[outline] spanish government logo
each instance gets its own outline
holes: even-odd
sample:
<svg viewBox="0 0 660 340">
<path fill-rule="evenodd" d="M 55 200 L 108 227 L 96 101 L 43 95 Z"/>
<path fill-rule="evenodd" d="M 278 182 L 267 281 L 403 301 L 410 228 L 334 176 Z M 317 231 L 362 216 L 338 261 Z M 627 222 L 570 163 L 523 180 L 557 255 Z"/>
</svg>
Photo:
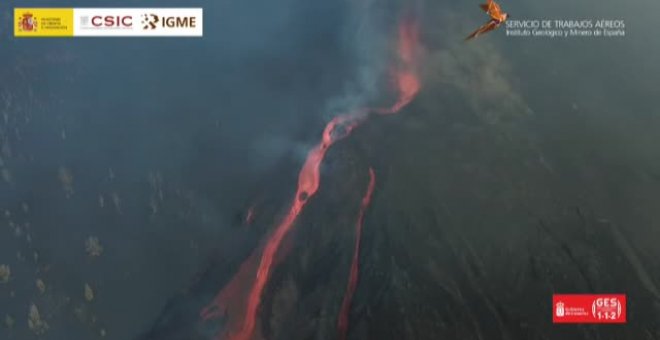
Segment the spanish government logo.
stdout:
<svg viewBox="0 0 660 340">
<path fill-rule="evenodd" d="M 14 32 L 14 36 L 19 37 L 68 37 L 73 36 L 73 9 L 67 8 L 14 8 L 15 27 Z"/>
<path fill-rule="evenodd" d="M 30 12 L 27 12 L 23 13 L 18 21 L 18 30 L 21 32 L 36 32 L 37 30 L 37 26 L 38 26 L 36 17 L 31 13 Z"/>
</svg>

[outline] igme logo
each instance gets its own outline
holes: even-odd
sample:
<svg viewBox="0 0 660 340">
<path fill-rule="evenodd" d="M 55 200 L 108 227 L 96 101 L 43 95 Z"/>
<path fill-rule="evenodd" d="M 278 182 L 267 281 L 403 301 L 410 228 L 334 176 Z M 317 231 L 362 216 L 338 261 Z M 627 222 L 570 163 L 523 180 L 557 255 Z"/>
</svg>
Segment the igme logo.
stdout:
<svg viewBox="0 0 660 340">
<path fill-rule="evenodd" d="M 159 23 L 160 19 L 158 15 L 151 13 L 153 14 L 143 14 L 142 16 L 142 20 L 141 22 L 143 26 L 143 29 L 148 30 L 152 30 L 157 28 L 157 24 Z"/>
<path fill-rule="evenodd" d="M 165 27 L 176 28 L 174 27 L 191 28 L 195 28 L 196 26 L 196 18 L 194 17 L 169 17 L 164 19 L 163 24 Z"/>
<path fill-rule="evenodd" d="M 147 14 L 142 14 L 142 24 L 144 30 L 154 30 L 158 28 L 197 28 L 197 16 L 164 16 L 162 17 L 152 13 Z"/>
</svg>

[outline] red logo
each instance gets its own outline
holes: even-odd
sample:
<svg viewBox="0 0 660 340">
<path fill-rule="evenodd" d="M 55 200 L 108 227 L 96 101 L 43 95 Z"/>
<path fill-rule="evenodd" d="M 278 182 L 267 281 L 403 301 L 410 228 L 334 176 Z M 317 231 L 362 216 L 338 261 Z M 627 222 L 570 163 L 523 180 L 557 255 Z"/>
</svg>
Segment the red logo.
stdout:
<svg viewBox="0 0 660 340">
<path fill-rule="evenodd" d="M 34 17 L 32 13 L 26 12 L 21 17 L 18 22 L 19 30 L 22 31 L 36 31 L 37 27 L 37 21 L 35 17 Z"/>
<path fill-rule="evenodd" d="M 553 294 L 553 323 L 626 323 L 626 294 Z"/>
</svg>

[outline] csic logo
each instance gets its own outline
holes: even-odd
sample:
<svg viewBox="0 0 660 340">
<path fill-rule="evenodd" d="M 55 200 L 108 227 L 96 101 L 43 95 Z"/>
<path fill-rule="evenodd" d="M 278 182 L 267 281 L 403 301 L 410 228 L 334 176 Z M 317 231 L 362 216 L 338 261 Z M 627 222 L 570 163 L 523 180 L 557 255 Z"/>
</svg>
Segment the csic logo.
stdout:
<svg viewBox="0 0 660 340">
<path fill-rule="evenodd" d="M 85 15 L 80 17 L 80 22 L 82 26 L 86 28 L 107 29 L 129 29 L 133 27 L 133 19 L 132 15 Z"/>
<path fill-rule="evenodd" d="M 25 12 L 21 17 L 18 22 L 18 27 L 19 31 L 24 32 L 36 32 L 38 24 L 37 23 L 37 18 L 33 16 L 33 14 L 29 12 Z"/>
<path fill-rule="evenodd" d="M 151 13 L 149 14 L 143 14 L 141 22 L 144 30 L 154 30 L 158 28 L 197 28 L 197 17 L 193 16 L 165 16 L 161 17 L 155 14 Z"/>
</svg>

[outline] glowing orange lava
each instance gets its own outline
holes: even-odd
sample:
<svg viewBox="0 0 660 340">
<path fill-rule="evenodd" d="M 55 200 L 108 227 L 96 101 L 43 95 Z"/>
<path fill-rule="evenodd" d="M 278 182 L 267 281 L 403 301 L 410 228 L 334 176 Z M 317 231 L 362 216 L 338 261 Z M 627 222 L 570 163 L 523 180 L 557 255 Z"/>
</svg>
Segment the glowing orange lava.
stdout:
<svg viewBox="0 0 660 340">
<path fill-rule="evenodd" d="M 364 111 L 335 116 L 326 126 L 323 132 L 322 139 L 309 153 L 299 174 L 298 189 L 288 212 L 282 221 L 277 227 L 265 244 L 251 289 L 248 293 L 246 306 L 241 320 L 237 314 L 229 315 L 229 327 L 224 335 L 219 337 L 234 340 L 247 340 L 251 338 L 256 324 L 256 316 L 263 290 L 269 278 L 275 256 L 284 238 L 290 230 L 305 205 L 318 190 L 320 179 L 320 165 L 329 147 L 337 141 L 344 138 L 367 117 Z M 202 310 L 201 317 L 205 320 L 223 315 L 230 307 L 236 304 L 235 299 L 243 294 L 242 289 L 248 284 L 249 276 L 246 272 L 251 271 L 254 254 L 241 267 L 238 274 L 231 281 L 217 296 L 211 304 Z M 236 306 L 233 312 L 240 312 Z M 241 327 L 236 325 L 242 323 Z"/>
<path fill-rule="evenodd" d="M 347 287 L 341 306 L 337 325 L 338 329 L 339 337 L 341 340 L 345 339 L 348 327 L 348 315 L 357 283 L 359 274 L 359 262 L 360 242 L 365 211 L 369 206 L 375 185 L 375 175 L 373 169 L 369 169 L 370 180 L 367 190 L 361 201 L 360 209 L 356 223 L 356 230 L 354 250 Z"/>
<path fill-rule="evenodd" d="M 260 256 L 256 250 L 241 267 L 238 272 L 209 305 L 200 312 L 203 320 L 223 316 L 227 317 L 225 332 L 218 335 L 217 339 L 248 340 L 252 338 L 255 331 L 258 309 L 263 291 L 270 277 L 274 260 L 283 240 L 293 226 L 304 207 L 311 197 L 316 194 L 320 183 L 320 166 L 328 149 L 336 142 L 350 135 L 352 131 L 368 118 L 370 112 L 381 114 L 394 114 L 411 101 L 420 89 L 420 84 L 416 74 L 417 27 L 414 21 L 404 21 L 399 28 L 398 52 L 399 62 L 393 72 L 399 99 L 390 107 L 377 109 L 363 109 L 334 117 L 325 127 L 321 140 L 308 154 L 305 162 L 299 174 L 297 192 L 290 205 L 288 212 L 266 241 Z M 247 301 L 243 305 L 242 300 L 247 294 Z M 256 275 L 253 270 L 256 265 Z M 259 257 L 259 264 L 255 263 Z M 373 170 L 369 173 L 373 176 Z"/>
<path fill-rule="evenodd" d="M 402 108 L 410 103 L 419 91 L 421 86 L 417 73 L 416 57 L 418 41 L 418 30 L 416 22 L 412 21 L 404 21 L 399 27 L 398 51 L 399 61 L 399 65 L 392 71 L 395 85 L 399 93 L 398 99 L 391 107 L 376 109 L 374 111 L 380 114 L 390 114 L 397 113 Z"/>
</svg>

